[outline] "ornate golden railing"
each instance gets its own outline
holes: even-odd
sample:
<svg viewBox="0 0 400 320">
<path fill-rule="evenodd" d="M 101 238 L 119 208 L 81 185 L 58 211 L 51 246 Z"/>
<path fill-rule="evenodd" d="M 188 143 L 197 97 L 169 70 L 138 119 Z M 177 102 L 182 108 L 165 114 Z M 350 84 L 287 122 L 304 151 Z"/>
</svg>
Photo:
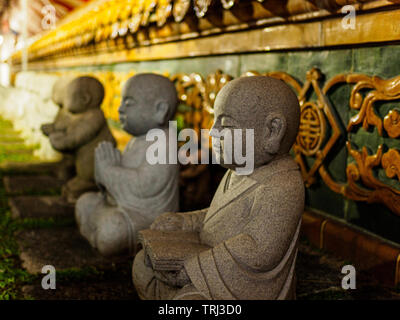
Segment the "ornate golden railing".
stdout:
<svg viewBox="0 0 400 320">
<path fill-rule="evenodd" d="M 288 1 L 272 0 L 111 0 L 98 0 L 75 15 L 75 19 L 67 21 L 32 44 L 29 49 L 29 61 L 53 60 L 80 55 L 91 55 L 104 52 L 130 50 L 141 47 L 198 38 L 267 26 L 286 25 L 293 22 L 310 21 L 310 28 L 291 26 L 292 30 L 288 26 L 284 33 L 301 47 L 325 45 L 315 33 L 320 26 L 312 22 L 316 19 L 339 16 L 343 17 L 339 8 L 350 3 L 360 12 L 383 7 L 398 9 L 399 0 L 323 0 L 292 0 Z M 293 46 L 293 43 L 284 44 L 286 40 L 280 44 L 268 43 L 261 32 L 253 40 L 245 42 L 241 47 L 237 45 L 230 48 L 228 42 L 226 51 L 255 50 L 278 48 L 287 45 Z M 368 39 L 356 32 L 343 31 L 341 37 L 349 38 L 349 42 L 354 43 L 376 39 L 376 41 L 382 40 L 378 30 L 366 35 Z M 329 39 L 331 32 L 338 36 L 337 25 L 328 23 L 321 26 L 327 30 L 324 38 Z M 18 52 L 13 57 L 13 64 L 20 63 L 22 53 Z M 190 44 L 186 49 L 188 57 L 197 45 Z M 124 59 L 135 59 L 135 55 L 126 55 Z M 396 31 L 386 28 L 389 35 Z M 272 29 L 279 36 L 281 31 Z M 369 19 L 360 22 L 367 25 Z M 161 54 L 150 58 L 162 58 Z M 387 21 L 388 17 L 382 17 L 382 21 Z M 260 42 L 259 47 L 253 42 Z M 298 39 L 300 34 L 303 39 Z"/>
</svg>

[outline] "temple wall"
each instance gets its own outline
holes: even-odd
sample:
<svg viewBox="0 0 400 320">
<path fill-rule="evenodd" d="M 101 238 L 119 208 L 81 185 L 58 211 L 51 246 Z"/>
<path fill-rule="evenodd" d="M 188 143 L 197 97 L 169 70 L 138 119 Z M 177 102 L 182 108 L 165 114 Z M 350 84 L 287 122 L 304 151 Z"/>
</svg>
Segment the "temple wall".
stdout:
<svg viewBox="0 0 400 320">
<path fill-rule="evenodd" d="M 400 46 L 391 44 L 391 46 L 307 51 L 295 51 L 229 55 L 154 61 L 148 61 L 92 66 L 80 66 L 51 70 L 60 74 L 75 72 L 81 74 L 89 73 L 97 76 L 104 82 L 107 93 L 104 108 L 112 126 L 118 128 L 118 108 L 121 83 L 132 74 L 144 72 L 157 72 L 171 76 L 182 73 L 186 74 L 197 73 L 205 79 L 218 70 L 234 78 L 253 70 L 262 73 L 275 71 L 288 73 L 302 85 L 306 82 L 307 73 L 313 68 L 319 68 L 322 77 L 318 82 L 321 89 L 332 79 L 340 75 L 350 73 L 381 77 L 386 80 L 400 75 L 400 66 L 395 59 Z M 359 152 L 366 145 L 369 155 L 375 155 L 382 144 L 386 153 L 390 149 L 400 148 L 398 140 L 389 137 L 387 132 L 379 133 L 376 127 L 371 126 L 366 130 L 361 127 L 348 133 L 346 129 L 351 117 L 357 113 L 350 105 L 352 84 L 342 83 L 333 87 L 326 93 L 332 113 L 340 129 L 340 137 L 328 153 L 323 164 L 334 182 L 330 185 L 323 181 L 317 171 L 313 176 L 315 182 L 307 188 L 307 205 L 313 208 L 349 222 L 390 240 L 400 243 L 400 210 L 394 214 L 385 204 L 356 201 L 336 191 L 337 183 L 347 185 L 349 180 L 346 175 L 347 166 L 355 161 L 346 148 L 346 141 L 350 141 Z M 389 178 L 381 164 L 373 169 L 373 176 L 383 183 L 394 196 L 400 191 L 400 184 L 397 177 Z M 377 113 L 382 119 L 392 110 L 398 110 L 400 103 L 396 100 L 380 103 L 375 106 Z M 327 120 L 327 130 L 320 151 L 333 131 Z M 315 161 L 315 156 L 306 157 L 302 156 L 310 169 Z M 315 90 L 311 89 L 309 93 L 309 102 L 316 99 Z M 381 186 L 372 185 L 376 188 L 366 188 L 366 190 L 380 190 Z M 378 202 L 384 202 L 383 196 Z M 185 126 L 192 126 L 189 122 Z"/>
</svg>

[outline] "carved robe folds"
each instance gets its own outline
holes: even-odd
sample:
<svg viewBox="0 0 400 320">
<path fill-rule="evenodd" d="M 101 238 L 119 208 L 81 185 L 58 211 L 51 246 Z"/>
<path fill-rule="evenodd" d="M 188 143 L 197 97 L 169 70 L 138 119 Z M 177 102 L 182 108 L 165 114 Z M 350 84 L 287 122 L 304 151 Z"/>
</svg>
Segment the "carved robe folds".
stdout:
<svg viewBox="0 0 400 320">
<path fill-rule="evenodd" d="M 243 176 L 237 184 L 229 188 L 229 182 L 232 171 L 228 171 L 221 182 L 208 211 L 199 211 L 192 213 L 184 213 L 186 230 L 196 230 L 200 224 L 200 235 L 201 243 L 210 246 L 211 248 L 187 259 L 184 265 L 191 283 L 181 289 L 170 287 L 152 276 L 152 269 L 146 266 L 143 257 L 143 250 L 136 258 L 134 264 L 134 282 L 140 296 L 145 299 L 203 299 L 291 299 L 295 298 L 295 267 L 301 218 L 304 208 L 304 185 L 298 166 L 289 155 L 256 169 L 250 176 Z"/>
</svg>

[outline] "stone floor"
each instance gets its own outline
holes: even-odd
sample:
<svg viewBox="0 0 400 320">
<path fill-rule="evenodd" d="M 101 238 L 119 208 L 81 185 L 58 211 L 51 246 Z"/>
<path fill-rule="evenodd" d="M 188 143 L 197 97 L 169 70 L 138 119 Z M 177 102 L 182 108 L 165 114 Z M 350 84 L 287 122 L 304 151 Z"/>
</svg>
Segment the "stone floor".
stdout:
<svg viewBox="0 0 400 320">
<path fill-rule="evenodd" d="M 131 281 L 131 273 L 132 257 L 120 257 L 112 259 L 103 258 L 79 235 L 72 214 L 61 215 L 56 212 L 62 209 L 52 210 L 52 201 L 41 207 L 37 205 L 39 200 L 56 196 L 60 191 L 60 181 L 44 172 L 50 166 L 41 164 L 38 168 L 37 160 L 32 155 L 32 150 L 24 146 L 22 154 L 16 154 L 7 150 L 15 150 L 13 143 L 1 144 L 2 140 L 13 141 L 21 148 L 21 142 L 9 123 L 0 119 L 0 299 L 24 299 L 53 300 L 90 299 L 134 300 L 138 299 Z M 297 265 L 297 299 L 302 300 L 321 300 L 342 299 L 347 300 L 370 299 L 400 299 L 400 293 L 375 283 L 369 275 L 363 273 L 357 274 L 357 289 L 344 291 L 341 287 L 342 266 L 350 263 L 336 258 L 312 247 L 303 239 L 300 246 Z M 44 265 L 53 265 L 57 271 L 57 290 L 42 290 L 41 283 L 43 276 L 40 271 Z M 27 202 L 23 205 L 15 205 L 22 196 Z M 63 208 L 68 212 L 69 208 Z"/>
</svg>

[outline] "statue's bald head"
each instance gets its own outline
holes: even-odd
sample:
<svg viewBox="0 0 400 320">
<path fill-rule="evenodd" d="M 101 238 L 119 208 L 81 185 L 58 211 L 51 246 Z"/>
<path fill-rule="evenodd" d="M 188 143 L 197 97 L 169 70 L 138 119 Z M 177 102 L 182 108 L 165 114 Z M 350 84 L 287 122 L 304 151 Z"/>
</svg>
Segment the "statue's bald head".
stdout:
<svg viewBox="0 0 400 320">
<path fill-rule="evenodd" d="M 269 161 L 278 154 L 284 154 L 289 152 L 296 138 L 300 120 L 300 109 L 297 97 L 293 91 L 287 84 L 280 80 L 265 76 L 255 76 L 253 77 L 242 77 L 232 81 L 222 88 L 216 99 L 214 110 L 215 110 L 215 122 L 214 127 L 219 125 L 219 129 L 230 126 L 241 129 L 254 129 L 254 138 L 255 166 L 260 165 Z"/>
<path fill-rule="evenodd" d="M 125 83 L 122 94 L 122 101 L 119 109 L 120 117 L 120 121 L 124 129 L 130 133 L 137 136 L 144 134 L 149 130 L 155 128 L 161 128 L 168 125 L 168 121 L 172 119 L 176 111 L 178 100 L 176 88 L 169 78 L 157 74 L 149 73 L 144 73 L 133 76 Z"/>
<path fill-rule="evenodd" d="M 105 95 L 104 87 L 99 80 L 93 77 L 87 76 L 81 76 L 83 77 L 78 77 L 69 82 L 67 88 L 66 93 L 64 99 L 64 105 L 70 112 L 77 113 L 83 112 L 87 110 L 100 107 Z"/>
<path fill-rule="evenodd" d="M 169 110 L 168 115 L 166 121 L 170 120 L 174 116 L 176 109 L 178 101 L 176 88 L 169 78 L 164 76 L 152 73 L 141 73 L 143 74 L 138 74 L 130 78 L 125 84 L 123 92 L 123 96 L 130 95 L 137 96 L 140 94 L 144 101 L 147 105 L 151 105 L 157 100 L 161 100 L 165 101 L 168 105 Z"/>
</svg>

